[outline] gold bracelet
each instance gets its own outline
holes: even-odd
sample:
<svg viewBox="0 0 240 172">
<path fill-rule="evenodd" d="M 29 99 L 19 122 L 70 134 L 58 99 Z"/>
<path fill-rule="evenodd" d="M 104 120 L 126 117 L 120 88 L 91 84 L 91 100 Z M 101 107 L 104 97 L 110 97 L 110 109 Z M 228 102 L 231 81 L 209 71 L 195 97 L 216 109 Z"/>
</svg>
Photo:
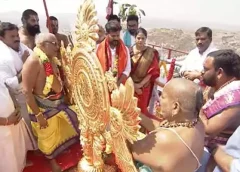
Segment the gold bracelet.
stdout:
<svg viewBox="0 0 240 172">
<path fill-rule="evenodd" d="M 36 116 L 35 114 L 36 118 L 44 114 L 40 111 Z"/>
<path fill-rule="evenodd" d="M 43 113 L 41 111 L 36 115 L 35 116 L 37 120 L 37 122 L 39 122 L 38 117 L 41 116 L 46 120 L 46 118 L 45 118 Z"/>
</svg>

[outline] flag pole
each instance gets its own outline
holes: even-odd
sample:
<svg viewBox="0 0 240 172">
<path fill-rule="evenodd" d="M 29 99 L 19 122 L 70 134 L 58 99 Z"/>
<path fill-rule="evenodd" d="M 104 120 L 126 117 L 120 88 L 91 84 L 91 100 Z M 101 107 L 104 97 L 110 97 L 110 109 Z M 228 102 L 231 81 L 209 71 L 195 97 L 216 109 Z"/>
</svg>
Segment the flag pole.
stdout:
<svg viewBox="0 0 240 172">
<path fill-rule="evenodd" d="M 110 18 L 108 17 L 113 14 L 113 0 L 109 0 L 108 5 L 106 9 L 107 14 L 106 19 Z"/>
<path fill-rule="evenodd" d="M 50 33 L 52 33 L 52 27 L 51 27 L 49 15 L 47 6 L 46 1 L 47 0 L 43 0 L 43 2 L 44 6 L 47 19 L 47 27 Z"/>
</svg>

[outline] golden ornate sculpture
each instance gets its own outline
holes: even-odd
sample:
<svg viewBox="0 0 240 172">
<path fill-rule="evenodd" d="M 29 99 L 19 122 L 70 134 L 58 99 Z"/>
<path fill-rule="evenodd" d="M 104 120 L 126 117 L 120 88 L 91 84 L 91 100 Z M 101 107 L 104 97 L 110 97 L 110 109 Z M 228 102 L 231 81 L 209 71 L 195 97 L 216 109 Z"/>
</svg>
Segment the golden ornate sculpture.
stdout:
<svg viewBox="0 0 240 172">
<path fill-rule="evenodd" d="M 98 38 L 98 28 L 95 7 L 92 0 L 84 0 L 83 4 L 79 9 L 76 27 L 76 41 L 72 50 L 61 47 L 62 62 L 67 80 L 66 80 L 68 87 L 68 96 L 77 107 L 81 133 L 80 139 L 83 150 L 83 157 L 79 163 L 78 168 L 79 172 L 100 172 L 107 171 L 104 167 L 103 153 L 114 153 L 118 167 L 124 172 L 133 172 L 137 171 L 134 165 L 131 154 L 128 150 L 126 141 L 132 142 L 138 138 L 139 124 L 140 120 L 139 116 L 140 110 L 137 106 L 137 100 L 134 96 L 134 87 L 131 78 L 127 80 L 125 86 L 122 85 L 118 88 L 116 84 L 116 80 L 111 73 L 107 72 L 105 76 L 95 53 L 96 41 Z M 111 92 L 111 105 L 109 98 Z"/>
</svg>

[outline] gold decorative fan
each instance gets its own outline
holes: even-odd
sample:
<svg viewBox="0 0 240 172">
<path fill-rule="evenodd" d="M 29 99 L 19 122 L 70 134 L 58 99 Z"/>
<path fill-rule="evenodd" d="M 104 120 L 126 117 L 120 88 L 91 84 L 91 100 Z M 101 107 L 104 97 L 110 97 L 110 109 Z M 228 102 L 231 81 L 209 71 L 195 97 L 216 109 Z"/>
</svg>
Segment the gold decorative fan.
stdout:
<svg viewBox="0 0 240 172">
<path fill-rule="evenodd" d="M 96 41 L 98 38 L 98 28 L 95 7 L 92 0 L 84 0 L 83 4 L 79 9 L 76 27 L 76 41 L 72 50 L 61 47 L 62 59 L 65 74 L 67 79 L 69 95 L 73 98 L 77 110 L 81 133 L 80 139 L 83 150 L 83 157 L 79 163 L 78 168 L 79 172 L 98 172 L 109 171 L 104 168 L 103 154 L 106 147 L 111 148 L 110 151 L 116 155 L 116 162 L 121 170 L 124 172 L 133 172 L 137 171 L 134 165 L 131 154 L 128 150 L 126 142 L 127 140 L 131 142 L 137 139 L 140 121 L 139 116 L 140 111 L 137 107 L 137 99 L 133 97 L 134 93 L 133 83 L 131 78 L 128 79 L 125 86 L 121 85 L 118 89 L 114 80 L 109 73 L 104 74 L 101 66 L 95 53 Z M 110 106 L 110 92 L 112 92 L 112 106 Z"/>
</svg>

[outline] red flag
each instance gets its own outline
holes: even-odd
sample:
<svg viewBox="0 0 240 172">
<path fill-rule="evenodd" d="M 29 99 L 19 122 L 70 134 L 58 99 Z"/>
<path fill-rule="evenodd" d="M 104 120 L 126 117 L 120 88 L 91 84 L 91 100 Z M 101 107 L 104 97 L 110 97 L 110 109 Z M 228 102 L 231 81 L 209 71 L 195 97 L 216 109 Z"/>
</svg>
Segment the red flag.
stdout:
<svg viewBox="0 0 240 172">
<path fill-rule="evenodd" d="M 107 5 L 106 12 L 107 14 L 106 19 L 108 19 L 111 14 L 112 16 L 113 12 L 113 0 L 109 0 L 108 7 Z"/>
</svg>

